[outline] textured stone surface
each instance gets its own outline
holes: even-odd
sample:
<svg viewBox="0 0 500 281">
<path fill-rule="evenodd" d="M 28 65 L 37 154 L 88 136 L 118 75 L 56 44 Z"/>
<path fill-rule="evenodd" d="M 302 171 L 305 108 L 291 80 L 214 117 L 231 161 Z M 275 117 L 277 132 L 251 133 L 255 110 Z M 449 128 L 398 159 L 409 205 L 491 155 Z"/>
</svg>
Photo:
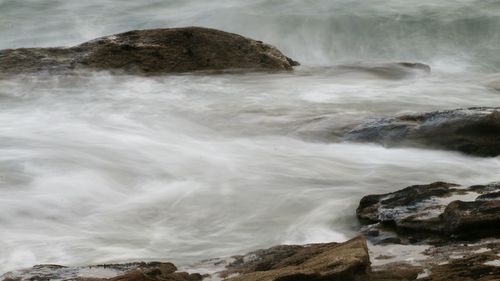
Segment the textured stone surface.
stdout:
<svg viewBox="0 0 500 281">
<path fill-rule="evenodd" d="M 370 264 L 366 243 L 363 238 L 359 237 L 340 244 L 336 243 L 320 244 L 305 246 L 281 246 L 254 252 L 242 257 L 239 262 L 229 267 L 228 273 L 241 273 L 241 275 L 227 279 L 233 281 L 276 281 L 281 280 L 296 281 L 309 280 L 313 281 L 318 280 L 367 280 L 369 272 Z"/>
<path fill-rule="evenodd" d="M 495 195 L 500 189 L 500 184 L 493 184 L 464 188 L 454 184 L 439 182 L 427 185 L 415 185 L 392 193 L 365 196 L 360 202 L 357 212 L 358 217 L 368 224 L 379 223 L 375 228 L 369 228 L 365 230 L 366 235 L 378 237 L 374 240 L 380 241 L 381 233 L 388 228 L 393 228 L 399 232 L 405 232 L 418 240 L 429 235 L 417 235 L 421 233 L 430 232 L 452 237 L 463 238 L 491 237 L 500 235 L 500 200 L 495 200 Z"/>
<path fill-rule="evenodd" d="M 96 39 L 71 48 L 29 48 L 4 50 L 0 51 L 0 75 L 41 72 L 56 73 L 64 73 L 80 70 L 104 70 L 112 72 L 129 74 L 152 75 L 198 71 L 211 71 L 244 69 L 255 70 L 291 70 L 298 63 L 287 57 L 274 47 L 264 43 L 235 34 L 212 29 L 197 27 L 142 30 L 132 31 Z"/>
<path fill-rule="evenodd" d="M 480 156 L 495 156 L 500 155 L 500 108 L 478 108 L 460 109 L 399 116 L 392 118 L 386 118 L 360 125 L 344 134 L 343 141 L 371 142 L 379 143 L 385 146 L 404 146 L 427 147 L 459 151 L 468 154 Z"/>
</svg>

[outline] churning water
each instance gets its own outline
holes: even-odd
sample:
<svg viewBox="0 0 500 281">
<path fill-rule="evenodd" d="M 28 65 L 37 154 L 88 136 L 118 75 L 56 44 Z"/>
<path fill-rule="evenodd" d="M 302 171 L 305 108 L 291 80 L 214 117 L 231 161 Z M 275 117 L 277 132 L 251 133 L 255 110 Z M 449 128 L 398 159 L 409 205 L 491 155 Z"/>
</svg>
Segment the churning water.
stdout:
<svg viewBox="0 0 500 281">
<path fill-rule="evenodd" d="M 326 138 L 335 128 L 371 117 L 473 106 L 500 106 L 500 93 L 488 84 L 497 79 L 500 66 L 500 0 L 416 1 L 399 0 L 349 1 L 345 0 L 287 1 L 257 0 L 180 1 L 56 0 L 0 0 L 0 48 L 39 46 L 70 46 L 101 36 L 134 29 L 198 25 L 234 32 L 272 43 L 303 64 L 294 73 L 266 74 L 180 75 L 150 78 L 109 75 L 102 72 L 79 76 L 32 77 L 23 76 L 0 80 L 0 272 L 41 263 L 72 265 L 133 260 L 159 259 L 188 264 L 205 258 L 225 256 L 282 243 L 341 241 L 354 235 L 357 225 L 354 213 L 360 198 L 365 194 L 392 191 L 413 184 L 442 180 L 466 184 L 479 184 L 499 180 L 500 159 L 471 157 L 452 152 L 406 148 L 388 149 L 375 145 L 333 142 Z M 381 78 L 364 73 L 340 73 L 334 66 L 340 64 L 390 62 L 395 61 L 418 61 L 431 65 L 434 73 L 397 80 Z"/>
</svg>

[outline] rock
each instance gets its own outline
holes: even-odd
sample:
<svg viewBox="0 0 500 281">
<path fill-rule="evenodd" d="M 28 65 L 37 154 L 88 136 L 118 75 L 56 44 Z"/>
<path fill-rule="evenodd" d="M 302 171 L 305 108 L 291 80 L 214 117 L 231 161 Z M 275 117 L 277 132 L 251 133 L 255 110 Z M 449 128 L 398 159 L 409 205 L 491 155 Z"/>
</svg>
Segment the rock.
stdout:
<svg viewBox="0 0 500 281">
<path fill-rule="evenodd" d="M 500 191 L 498 192 L 494 192 L 488 193 L 478 196 L 479 197 L 475 199 L 479 201 L 490 200 L 500 200 Z"/>
<path fill-rule="evenodd" d="M 441 281 L 478 280 L 500 280 L 500 276 L 499 267 L 493 266 L 500 263 L 499 257 L 500 251 L 500 240 L 496 239 L 489 239 L 465 244 L 461 243 L 449 242 L 442 245 L 401 245 L 379 246 L 370 246 L 370 255 L 375 256 L 394 254 L 386 259 L 373 259 L 372 266 L 371 281 L 390 281 L 413 280 Z"/>
<path fill-rule="evenodd" d="M 391 236 L 383 234 L 387 228 L 393 228 L 397 232 L 411 234 L 411 238 L 403 236 L 409 243 L 430 238 L 428 233 L 432 233 L 459 238 L 474 238 L 499 236 L 500 218 L 500 200 L 489 199 L 489 194 L 496 194 L 500 189 L 500 184 L 496 183 L 480 186 L 473 186 L 466 188 L 461 187 L 455 184 L 440 182 L 427 185 L 416 185 L 391 193 L 386 194 L 365 196 L 360 202 L 357 212 L 358 217 L 364 222 L 369 224 L 380 223 L 374 227 L 365 228 L 364 233 L 370 234 L 378 230 L 378 235 L 370 237 L 377 243 Z"/>
<path fill-rule="evenodd" d="M 449 261 L 450 263 L 442 265 L 438 265 L 432 268 L 431 273 L 428 277 L 419 279 L 423 281 L 466 281 L 468 280 L 473 281 L 498 281 L 500 277 L 500 267 L 498 266 L 488 264 L 489 261 L 496 260 L 494 259 L 499 257 L 495 255 L 479 255 L 471 257 Z"/>
<path fill-rule="evenodd" d="M 468 235 L 477 236 L 500 235 L 500 200 L 492 200 L 488 201 L 477 201 L 471 202 L 455 201 L 448 204 L 442 216 L 442 220 L 444 223 L 444 231 L 448 234 L 460 234 L 461 236 Z"/>
<path fill-rule="evenodd" d="M 343 65 L 339 66 L 338 68 L 341 72 L 345 73 L 349 73 L 353 72 L 358 73 L 366 73 L 372 75 L 379 78 L 388 79 L 402 79 L 414 76 L 425 75 L 429 74 L 431 70 L 430 66 L 422 63 L 399 62 L 397 63 L 371 64 Z"/>
<path fill-rule="evenodd" d="M 96 279 L 94 278 L 90 279 L 86 279 L 80 278 L 79 281 L 199 281 L 203 280 L 203 276 L 199 274 L 190 274 L 185 272 L 177 273 L 163 273 L 159 271 L 146 272 L 138 271 L 134 271 L 113 278 L 107 279 Z"/>
<path fill-rule="evenodd" d="M 280 246 L 264 250 L 257 251 L 240 258 L 236 262 L 229 266 L 226 275 L 240 273 L 241 275 L 227 279 L 233 281 L 262 281 L 281 280 L 285 281 L 306 280 L 314 281 L 317 280 L 341 280 L 345 281 L 354 280 L 367 280 L 370 269 L 370 264 L 367 247 L 364 238 L 359 237 L 343 243 L 316 244 L 304 246 Z"/>
<path fill-rule="evenodd" d="M 440 247 L 433 247 L 425 252 L 430 258 L 432 263 L 428 265 L 427 275 L 417 280 L 430 281 L 486 281 L 495 281 L 500 280 L 500 241 L 497 240 L 493 242 L 479 243 L 467 245 L 448 245 Z"/>
<path fill-rule="evenodd" d="M 69 71 L 86 70 L 103 70 L 117 73 L 147 75 L 153 75 L 199 71 L 214 71 L 240 69 L 255 70 L 292 70 L 298 63 L 282 54 L 278 49 L 267 44 L 235 34 L 212 29 L 197 27 L 142 30 L 131 31 L 93 40 L 74 47 L 66 48 L 36 48 L 10 49 L 0 51 L 0 74 L 13 74 L 43 72 L 54 73 L 65 73 Z"/>
<path fill-rule="evenodd" d="M 399 116 L 394 118 L 386 118 L 360 125 L 350 130 L 343 135 L 343 141 L 373 142 L 379 143 L 385 146 L 406 146 L 427 147 L 459 151 L 468 154 L 479 156 L 500 156 L 500 108 L 496 107 L 488 108 L 478 108 L 460 109 Z"/>
<path fill-rule="evenodd" d="M 177 268 L 172 263 L 152 262 L 148 263 L 140 262 L 142 263 L 111 264 L 81 267 L 67 267 L 56 265 L 37 265 L 30 269 L 23 270 L 7 273 L 0 277 L 0 280 L 32 281 L 33 280 L 68 280 L 91 281 L 200 281 L 205 277 L 199 274 L 189 274 L 185 272 L 176 272 Z"/>
<path fill-rule="evenodd" d="M 414 266 L 410 264 L 402 262 L 398 262 L 380 266 L 375 268 L 371 275 L 371 281 L 403 281 L 416 280 L 419 275 L 423 271 L 422 267 L 418 266 Z"/>
</svg>

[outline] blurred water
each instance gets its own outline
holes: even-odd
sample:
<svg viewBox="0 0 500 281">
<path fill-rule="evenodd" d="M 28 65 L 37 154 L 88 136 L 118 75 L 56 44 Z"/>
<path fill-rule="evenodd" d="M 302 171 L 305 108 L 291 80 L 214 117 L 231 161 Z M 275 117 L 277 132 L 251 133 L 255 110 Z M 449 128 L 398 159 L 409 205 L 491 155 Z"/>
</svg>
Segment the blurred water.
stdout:
<svg viewBox="0 0 500 281">
<path fill-rule="evenodd" d="M 262 0 L 218 0 L 210 1 L 188 0 L 148 0 L 144 1 L 122 0 L 49 0 L 1 0 L 0 5 L 0 33 L 2 37 L 0 48 L 35 46 L 65 46 L 74 45 L 97 37 L 135 29 L 197 25 L 222 29 L 257 38 L 275 45 L 296 59 L 311 64 L 329 65 L 334 62 L 343 61 L 415 60 L 451 68 L 470 68 L 489 71 L 500 67 L 500 59 L 497 55 L 500 50 L 500 2 L 496 0 L 465 0 L 445 1 L 423 0 L 380 0 L 364 1 L 342 0 L 294 0 L 284 1 Z"/>
<path fill-rule="evenodd" d="M 18 77 L 0 81 L 0 264 L 0 272 L 41 263 L 54 263 L 68 265 L 153 259 L 169 260 L 182 265 L 208 258 L 231 255 L 277 244 L 343 241 L 356 232 L 355 207 L 364 194 L 391 191 L 413 184 L 444 180 L 468 185 L 499 181 L 500 158 L 475 158 L 451 152 L 413 149 L 387 149 L 374 145 L 323 142 L 323 136 L 335 128 L 370 117 L 473 106 L 499 106 L 500 94 L 483 82 L 496 76 L 498 61 L 500 14 L 498 1 L 332 1 L 152 1 L 0 0 L 0 48 L 37 46 L 72 45 L 100 36 L 133 29 L 195 25 L 219 28 L 271 42 L 304 64 L 295 73 L 273 74 L 182 75 L 151 78 L 116 76 L 100 73 L 77 77 Z M 400 80 L 386 80 L 364 73 L 340 74 L 333 65 L 354 61 L 373 62 L 398 60 L 427 62 L 434 69 L 433 74 Z M 326 122 L 313 122 L 322 117 Z"/>
</svg>

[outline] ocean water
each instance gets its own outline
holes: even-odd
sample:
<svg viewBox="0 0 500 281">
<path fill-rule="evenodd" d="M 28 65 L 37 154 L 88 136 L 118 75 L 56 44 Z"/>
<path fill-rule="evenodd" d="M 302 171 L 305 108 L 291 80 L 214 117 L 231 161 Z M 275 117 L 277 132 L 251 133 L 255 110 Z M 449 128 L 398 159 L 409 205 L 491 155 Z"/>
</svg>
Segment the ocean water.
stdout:
<svg viewBox="0 0 500 281">
<path fill-rule="evenodd" d="M 426 1 L 378 0 L 371 1 L 323 0 L 310 1 L 232 0 L 207 1 L 55 0 L 0 0 L 0 49 L 41 46 L 71 46 L 97 37 L 135 29 L 188 26 L 205 26 L 237 33 L 271 43 L 303 64 L 291 73 L 262 73 L 207 75 L 189 74 L 155 77 L 114 76 L 101 72 L 78 76 L 18 76 L 0 81 L 0 273 L 42 263 L 77 265 L 138 260 L 164 260 L 186 265 L 208 258 L 228 256 L 278 244 L 342 241 L 354 236 L 358 227 L 354 212 L 360 199 L 365 194 L 393 191 L 414 184 L 447 181 L 468 185 L 499 181 L 500 158 L 478 158 L 447 151 L 407 148 L 390 149 L 371 144 L 340 143 L 326 137 L 337 128 L 370 118 L 405 113 L 479 106 L 500 106 L 500 92 L 493 87 L 500 79 L 500 2 L 486 0 Z M 416 61 L 431 65 L 432 73 L 400 79 L 387 79 L 361 71 L 346 73 L 338 70 L 337 65 L 386 63 L 400 61 Z"/>
</svg>

